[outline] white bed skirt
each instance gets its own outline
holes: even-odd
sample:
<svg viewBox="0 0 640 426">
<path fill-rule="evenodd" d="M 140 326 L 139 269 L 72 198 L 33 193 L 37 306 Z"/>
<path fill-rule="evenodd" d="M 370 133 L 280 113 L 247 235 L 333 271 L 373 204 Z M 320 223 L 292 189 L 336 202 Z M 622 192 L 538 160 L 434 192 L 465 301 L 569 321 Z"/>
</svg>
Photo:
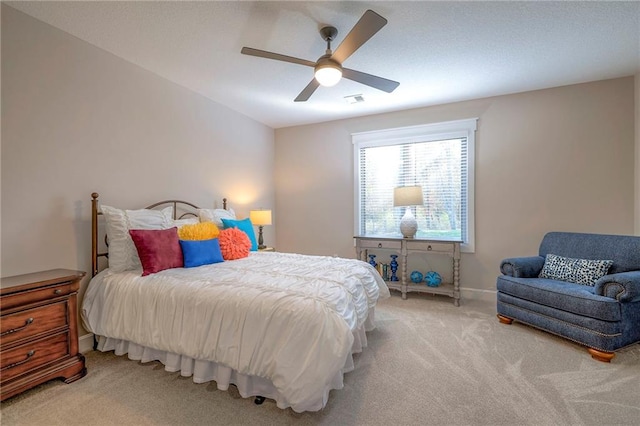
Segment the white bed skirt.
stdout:
<svg viewBox="0 0 640 426">
<path fill-rule="evenodd" d="M 290 407 L 288 402 L 273 385 L 270 379 L 261 377 L 242 374 L 230 368 L 212 361 L 195 359 L 182 355 L 163 351 L 139 345 L 129 341 L 99 336 L 97 349 L 104 352 L 112 351 L 119 356 L 127 354 L 129 359 L 144 362 L 159 361 L 165 366 L 165 370 L 169 372 L 180 372 L 181 376 L 186 377 L 193 376 L 193 383 L 205 383 L 211 381 L 215 381 L 219 390 L 227 391 L 230 384 L 234 384 L 243 398 L 262 396 L 276 401 L 278 407 L 282 409 Z M 345 365 L 332 379 L 321 395 L 304 407 L 295 407 L 297 412 L 321 410 L 326 404 L 331 389 L 343 389 L 343 374 L 352 371 L 354 367 L 353 355 L 349 355 L 347 359 Z M 367 345 L 366 331 L 370 331 L 374 329 L 375 308 L 371 308 L 364 326 L 357 329 L 353 332 L 354 339 L 351 354 L 360 353 Z"/>
</svg>

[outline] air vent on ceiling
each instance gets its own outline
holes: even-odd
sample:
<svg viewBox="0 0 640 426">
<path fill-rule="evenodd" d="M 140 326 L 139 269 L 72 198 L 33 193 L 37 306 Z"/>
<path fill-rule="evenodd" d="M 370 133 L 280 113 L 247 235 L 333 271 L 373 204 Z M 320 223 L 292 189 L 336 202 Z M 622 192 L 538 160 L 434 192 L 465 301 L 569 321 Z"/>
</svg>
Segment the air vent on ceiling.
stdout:
<svg viewBox="0 0 640 426">
<path fill-rule="evenodd" d="M 357 94 L 353 95 L 345 96 L 345 100 L 350 104 L 354 104 L 364 102 L 364 97 L 361 95 L 363 94 Z"/>
</svg>

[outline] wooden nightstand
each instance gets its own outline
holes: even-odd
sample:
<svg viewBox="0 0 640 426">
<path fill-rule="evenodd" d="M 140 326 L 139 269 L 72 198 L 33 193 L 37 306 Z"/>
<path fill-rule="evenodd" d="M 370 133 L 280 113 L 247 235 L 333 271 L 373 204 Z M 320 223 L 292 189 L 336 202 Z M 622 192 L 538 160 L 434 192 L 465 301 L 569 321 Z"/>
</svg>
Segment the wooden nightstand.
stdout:
<svg viewBox="0 0 640 426">
<path fill-rule="evenodd" d="M 274 252 L 276 251 L 274 247 L 264 247 L 266 248 L 258 249 L 258 251 L 267 252 Z"/>
<path fill-rule="evenodd" d="M 2 278 L 0 288 L 0 330 L 1 334 L 0 349 L 0 399 L 4 400 L 39 384 L 55 378 L 62 378 L 68 384 L 86 375 L 85 360 L 78 348 L 77 313 L 77 293 L 81 279 L 85 276 L 85 272 L 61 269 Z"/>
</svg>

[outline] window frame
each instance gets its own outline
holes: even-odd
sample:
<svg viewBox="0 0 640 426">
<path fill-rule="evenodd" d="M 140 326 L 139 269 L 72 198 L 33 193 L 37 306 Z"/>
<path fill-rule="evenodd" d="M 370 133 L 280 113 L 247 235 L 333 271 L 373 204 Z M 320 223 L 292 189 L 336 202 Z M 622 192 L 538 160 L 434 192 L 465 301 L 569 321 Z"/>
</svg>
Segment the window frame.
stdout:
<svg viewBox="0 0 640 426">
<path fill-rule="evenodd" d="M 353 133 L 351 134 L 353 147 L 354 175 L 354 235 L 360 235 L 361 223 L 360 211 L 361 207 L 360 160 L 360 148 L 396 145 L 415 142 L 428 142 L 466 137 L 467 145 L 467 165 L 465 178 L 467 183 L 466 200 L 466 234 L 460 247 L 463 252 L 475 252 L 475 136 L 478 118 L 465 119 L 411 126 Z"/>
</svg>

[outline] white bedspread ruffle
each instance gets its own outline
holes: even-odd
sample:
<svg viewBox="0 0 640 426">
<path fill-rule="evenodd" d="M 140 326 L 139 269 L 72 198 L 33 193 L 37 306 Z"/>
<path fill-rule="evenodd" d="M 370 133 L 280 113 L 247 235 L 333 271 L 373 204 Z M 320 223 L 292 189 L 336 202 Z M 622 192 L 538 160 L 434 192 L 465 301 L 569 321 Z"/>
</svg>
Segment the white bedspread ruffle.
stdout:
<svg viewBox="0 0 640 426">
<path fill-rule="evenodd" d="M 291 406 L 286 397 L 280 393 L 270 380 L 260 377 L 242 374 L 230 368 L 212 361 L 200 360 L 181 355 L 145 347 L 131 342 L 99 336 L 98 341 L 98 350 L 103 351 L 113 351 L 117 355 L 121 356 L 127 354 L 129 359 L 144 362 L 159 361 L 165 366 L 165 370 L 169 372 L 179 372 L 182 377 L 193 377 L 193 383 L 205 383 L 215 380 L 218 390 L 227 391 L 230 384 L 234 384 L 243 398 L 262 396 L 274 400 L 279 408 L 284 409 Z M 354 358 L 350 355 L 342 369 L 335 374 L 315 401 L 310 401 L 305 405 L 293 409 L 298 412 L 307 411 L 318 411 L 326 405 L 331 390 L 343 388 L 343 374 L 352 371 L 354 367 Z M 360 353 L 367 345 L 366 331 L 374 329 L 374 307 L 372 309 L 364 327 L 358 328 L 354 333 L 354 343 L 352 349 L 352 354 Z"/>
</svg>

